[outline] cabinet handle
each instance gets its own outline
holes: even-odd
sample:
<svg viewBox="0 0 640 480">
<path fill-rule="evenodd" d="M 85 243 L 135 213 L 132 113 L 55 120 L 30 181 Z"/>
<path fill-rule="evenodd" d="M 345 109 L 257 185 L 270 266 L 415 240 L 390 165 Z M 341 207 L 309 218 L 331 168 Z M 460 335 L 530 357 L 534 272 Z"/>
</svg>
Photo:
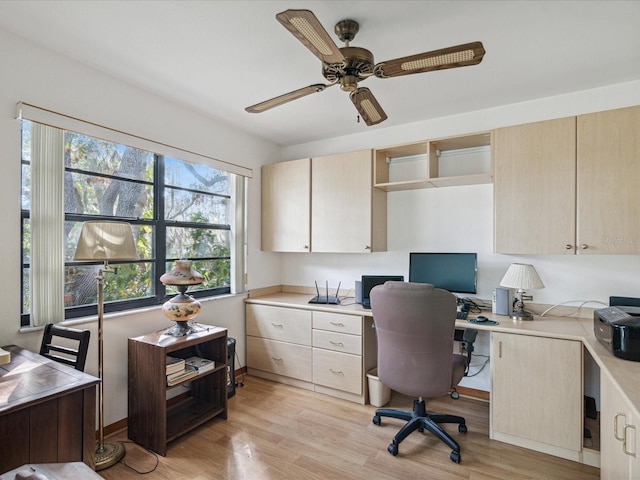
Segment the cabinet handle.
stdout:
<svg viewBox="0 0 640 480">
<path fill-rule="evenodd" d="M 338 371 L 331 369 L 330 370 L 333 374 L 338 375 L 344 376 L 344 373 L 342 371 Z"/>
<path fill-rule="evenodd" d="M 283 324 L 276 324 L 272 322 L 271 325 L 277 328 L 283 328 Z"/>
<path fill-rule="evenodd" d="M 581 244 L 580 247 L 583 251 L 584 250 L 588 249 L 588 245 L 586 244 Z"/>
<path fill-rule="evenodd" d="M 330 342 L 332 345 L 337 346 L 344 347 L 344 344 L 342 342 L 338 342 L 330 341 Z"/>
<path fill-rule="evenodd" d="M 331 325 L 340 327 L 344 327 L 344 324 L 340 322 L 330 322 Z"/>
<path fill-rule="evenodd" d="M 502 358 L 502 342 L 500 341 L 498 342 L 499 358 Z"/>
<path fill-rule="evenodd" d="M 308 250 L 309 248 L 309 246 L 307 245 L 303 245 L 303 249 L 304 249 Z"/>
<path fill-rule="evenodd" d="M 620 437 L 617 432 L 618 432 L 618 426 L 617 428 L 618 422 L 618 417 L 622 417 L 626 420 L 626 414 L 622 413 L 617 413 L 614 417 L 614 424 L 613 422 L 614 429 L 614 436 L 617 440 L 622 441 L 624 441 L 624 436 Z"/>
<path fill-rule="evenodd" d="M 568 250 L 570 250 L 574 247 L 570 244 L 566 244 L 565 247 Z"/>
<path fill-rule="evenodd" d="M 624 454 L 634 457 L 636 456 L 635 450 L 634 452 L 629 451 L 627 448 L 627 440 L 628 438 L 627 433 L 627 429 L 632 429 L 634 430 L 633 434 L 635 439 L 635 427 L 636 426 L 632 425 L 626 424 L 623 430 L 624 434 L 623 447 Z M 635 449 L 635 440 L 634 441 L 634 451 Z"/>
<path fill-rule="evenodd" d="M 365 250 L 369 250 L 372 248 L 368 245 L 365 245 Z"/>
<path fill-rule="evenodd" d="M 284 360 L 280 357 L 276 357 L 272 356 L 272 360 L 278 363 L 282 363 L 283 361 Z"/>
</svg>

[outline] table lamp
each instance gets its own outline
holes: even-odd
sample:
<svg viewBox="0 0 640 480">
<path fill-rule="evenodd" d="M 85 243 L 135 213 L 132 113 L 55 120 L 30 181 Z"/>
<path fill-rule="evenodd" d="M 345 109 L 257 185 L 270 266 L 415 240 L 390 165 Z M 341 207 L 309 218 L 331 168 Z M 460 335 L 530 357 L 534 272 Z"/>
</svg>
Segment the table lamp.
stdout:
<svg viewBox="0 0 640 480">
<path fill-rule="evenodd" d="M 166 317 L 176 322 L 175 326 L 170 328 L 163 333 L 179 337 L 188 335 L 197 331 L 188 322 L 198 315 L 201 309 L 201 303 L 186 293 L 190 286 L 202 283 L 204 279 L 203 275 L 192 268 L 190 260 L 177 260 L 176 265 L 171 271 L 164 274 L 160 277 L 160 281 L 164 284 L 174 286 L 180 293 L 165 303 L 162 309 Z"/>
<path fill-rule="evenodd" d="M 103 360 L 104 353 L 103 342 L 104 306 L 103 292 L 105 273 L 117 274 L 117 268 L 108 266 L 109 261 L 137 260 L 138 256 L 130 224 L 125 222 L 95 221 L 88 221 L 83 224 L 73 260 L 104 260 L 104 266 L 99 269 L 96 277 L 97 283 L 98 323 L 98 348 L 99 352 L 98 369 L 100 381 L 98 385 L 99 393 L 99 442 L 95 455 L 95 470 L 105 469 L 119 462 L 124 456 L 126 452 L 123 444 L 119 442 L 104 444 L 104 397 Z"/>
<path fill-rule="evenodd" d="M 538 289 L 544 288 L 544 285 L 533 265 L 517 263 L 512 263 L 508 269 L 501 281 L 499 286 L 517 289 L 518 300 L 516 304 L 516 307 L 511 316 L 513 320 L 533 320 L 533 314 L 524 310 L 524 304 L 525 290 Z"/>
</svg>

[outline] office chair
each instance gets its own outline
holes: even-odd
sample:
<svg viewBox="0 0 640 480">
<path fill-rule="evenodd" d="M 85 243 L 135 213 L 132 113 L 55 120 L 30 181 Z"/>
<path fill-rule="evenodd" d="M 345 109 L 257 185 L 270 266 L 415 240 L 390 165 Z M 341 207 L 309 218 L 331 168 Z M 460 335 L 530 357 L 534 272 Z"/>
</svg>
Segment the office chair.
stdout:
<svg viewBox="0 0 640 480">
<path fill-rule="evenodd" d="M 84 371 L 90 338 L 90 330 L 82 330 L 50 324 L 46 324 L 41 344 L 40 354 L 55 361 L 71 366 L 77 370 Z M 58 340 L 54 340 L 55 337 L 68 339 L 65 343 Z"/>
<path fill-rule="evenodd" d="M 385 385 L 402 394 L 415 397 L 412 412 L 383 408 L 377 409 L 372 423 L 381 425 L 381 417 L 389 417 L 408 421 L 394 437 L 387 450 L 394 456 L 398 454 L 398 446 L 409 434 L 416 430 L 422 433 L 426 429 L 436 436 L 452 449 L 450 459 L 456 463 L 460 463 L 460 446 L 441 428 L 440 423 L 457 423 L 459 433 L 467 433 L 464 417 L 427 412 L 423 398 L 444 396 L 463 379 L 466 366 L 466 357 L 453 353 L 453 346 L 456 311 L 456 299 L 451 293 L 428 284 L 401 282 L 387 282 L 383 285 L 374 287 L 370 295 L 372 311 L 378 339 L 378 378 Z"/>
</svg>

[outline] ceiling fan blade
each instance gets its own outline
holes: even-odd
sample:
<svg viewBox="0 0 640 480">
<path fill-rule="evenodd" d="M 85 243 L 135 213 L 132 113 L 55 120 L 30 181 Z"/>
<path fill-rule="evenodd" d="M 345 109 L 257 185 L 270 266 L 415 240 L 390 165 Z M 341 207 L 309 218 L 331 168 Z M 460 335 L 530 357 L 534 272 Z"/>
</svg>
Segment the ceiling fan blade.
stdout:
<svg viewBox="0 0 640 480">
<path fill-rule="evenodd" d="M 481 42 L 470 43 L 419 54 L 400 58 L 378 63 L 374 68 L 374 73 L 377 77 L 382 78 L 395 77 L 410 74 L 427 72 L 436 70 L 475 65 L 481 62 L 484 55 L 485 51 Z"/>
<path fill-rule="evenodd" d="M 279 96 L 259 103 L 246 108 L 244 109 L 250 113 L 260 113 L 272 108 L 308 95 L 314 93 L 320 92 L 330 85 L 314 84 Z"/>
<path fill-rule="evenodd" d="M 370 126 L 380 123 L 387 119 L 387 115 L 368 88 L 361 87 L 357 89 L 350 94 L 350 98 L 367 125 Z"/>
<path fill-rule="evenodd" d="M 295 36 L 315 55 L 322 61 L 329 64 L 339 64 L 345 61 L 344 56 L 315 16 L 310 10 L 287 10 L 276 15 L 277 20 Z"/>
</svg>

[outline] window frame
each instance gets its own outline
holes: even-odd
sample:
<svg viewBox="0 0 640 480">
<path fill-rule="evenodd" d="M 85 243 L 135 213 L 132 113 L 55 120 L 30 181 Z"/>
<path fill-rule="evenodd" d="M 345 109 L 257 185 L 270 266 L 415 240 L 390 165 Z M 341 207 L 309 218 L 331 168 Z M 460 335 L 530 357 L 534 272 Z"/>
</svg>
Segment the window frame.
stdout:
<svg viewBox="0 0 640 480">
<path fill-rule="evenodd" d="M 231 213 L 237 207 L 237 203 L 246 201 L 233 194 L 234 188 L 230 185 L 231 192 L 227 195 L 189 188 L 165 185 L 165 159 L 170 158 L 187 163 L 198 164 L 173 155 L 163 155 L 147 149 L 154 156 L 153 169 L 154 182 L 89 171 L 65 166 L 65 174 L 76 173 L 107 178 L 114 180 L 151 185 L 154 197 L 154 211 L 151 219 L 87 214 L 65 213 L 64 221 L 82 222 L 92 220 L 126 221 L 133 225 L 144 225 L 153 228 L 152 249 L 152 257 L 133 261 L 109 263 L 115 266 L 131 263 L 147 263 L 151 265 L 152 287 L 155 293 L 149 296 L 132 299 L 104 302 L 104 313 L 132 310 L 145 307 L 161 305 L 175 294 L 169 289 L 159 281 L 160 277 L 166 270 L 168 264 L 172 264 L 179 258 L 166 258 L 166 228 L 173 227 L 207 229 L 219 231 L 229 231 L 232 235 L 236 229 L 232 220 L 227 224 L 200 223 L 196 222 L 168 221 L 164 218 L 165 206 L 165 189 L 170 188 L 215 197 L 225 197 L 230 203 Z M 187 257 L 188 260 L 197 261 L 224 260 L 229 262 L 229 285 L 188 292 L 195 298 L 214 297 L 231 293 L 235 264 L 244 252 L 236 252 L 230 244 L 229 256 L 201 257 Z M 31 218 L 31 204 L 27 210 L 21 201 L 21 224 L 20 228 L 21 256 L 21 327 L 31 327 L 31 312 L 23 313 L 25 272 L 31 268 L 31 257 L 26 263 L 24 249 L 25 221 Z M 74 319 L 88 316 L 97 315 L 97 304 L 64 307 L 65 319 Z M 65 267 L 77 266 L 103 265 L 103 262 L 65 261 Z M 236 174 L 204 163 L 199 163 L 208 168 L 228 173 L 231 185 Z M 31 160 L 21 159 L 21 165 L 31 165 Z M 107 140 L 112 143 L 123 145 L 120 141 Z M 90 134 L 81 133 L 81 135 L 97 138 Z M 70 130 L 60 127 L 55 127 L 65 131 Z"/>
</svg>

